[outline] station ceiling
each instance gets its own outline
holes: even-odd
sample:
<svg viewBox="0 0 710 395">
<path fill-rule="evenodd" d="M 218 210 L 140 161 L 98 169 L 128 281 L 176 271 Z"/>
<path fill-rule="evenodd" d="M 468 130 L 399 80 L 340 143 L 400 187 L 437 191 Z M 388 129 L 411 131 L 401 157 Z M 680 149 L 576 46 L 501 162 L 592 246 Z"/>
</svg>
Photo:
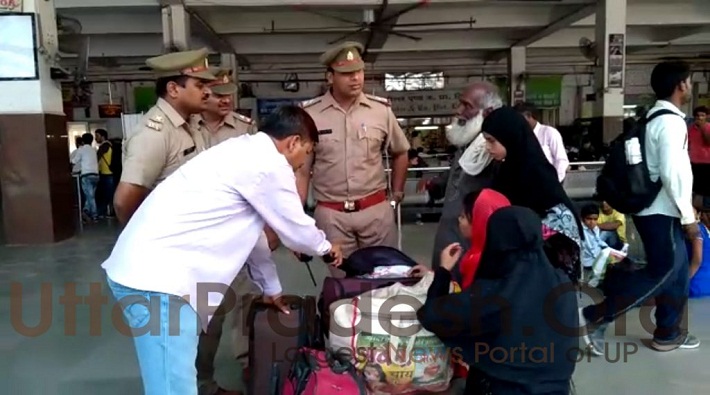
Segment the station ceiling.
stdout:
<svg viewBox="0 0 710 395">
<path fill-rule="evenodd" d="M 371 72 L 406 72 L 443 71 L 448 74 L 497 73 L 506 71 L 506 51 L 513 46 L 527 46 L 528 72 L 583 72 L 594 66 L 594 51 L 584 47 L 595 40 L 595 21 L 596 1 L 582 0 L 537 1 L 483 0 L 453 0 L 445 1 L 389 0 L 384 8 L 382 0 L 185 0 L 184 4 L 192 15 L 192 47 L 208 46 L 215 52 L 233 52 L 237 55 L 246 78 L 295 72 L 322 76 L 323 70 L 317 58 L 330 44 L 350 39 L 368 43 L 368 66 Z M 60 47 L 65 55 L 63 61 L 69 67 L 76 66 L 81 53 L 88 54 L 88 75 L 140 75 L 144 59 L 164 52 L 161 4 L 169 4 L 172 0 L 55 0 L 60 30 Z M 651 63 L 666 57 L 681 57 L 701 68 L 710 63 L 710 2 L 698 0 L 628 0 L 626 42 L 628 63 Z"/>
</svg>

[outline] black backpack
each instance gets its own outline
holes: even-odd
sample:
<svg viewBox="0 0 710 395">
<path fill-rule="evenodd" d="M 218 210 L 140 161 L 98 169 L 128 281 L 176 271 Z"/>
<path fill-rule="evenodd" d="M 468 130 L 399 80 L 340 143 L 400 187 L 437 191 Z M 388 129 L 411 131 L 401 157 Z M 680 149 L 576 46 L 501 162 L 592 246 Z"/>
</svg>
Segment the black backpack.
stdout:
<svg viewBox="0 0 710 395">
<path fill-rule="evenodd" d="M 679 115 L 673 111 L 662 109 L 655 112 L 648 117 L 640 119 L 630 130 L 626 131 L 611 143 L 609 153 L 600 175 L 597 179 L 596 190 L 599 198 L 605 201 L 616 210 L 624 214 L 636 214 L 651 205 L 661 190 L 662 185 L 660 179 L 654 183 L 651 179 L 646 161 L 645 140 L 646 126 L 657 117 L 665 115 Z M 633 165 L 627 163 L 625 143 L 633 138 L 637 138 L 640 145 L 641 161 Z"/>
</svg>

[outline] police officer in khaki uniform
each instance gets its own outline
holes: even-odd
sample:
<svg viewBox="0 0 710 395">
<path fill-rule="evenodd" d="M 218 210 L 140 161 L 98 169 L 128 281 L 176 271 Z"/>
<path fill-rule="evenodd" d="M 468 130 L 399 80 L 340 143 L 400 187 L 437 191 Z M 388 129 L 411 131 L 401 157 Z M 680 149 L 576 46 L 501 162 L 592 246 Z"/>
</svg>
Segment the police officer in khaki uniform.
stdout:
<svg viewBox="0 0 710 395">
<path fill-rule="evenodd" d="M 117 217 L 122 224 L 126 224 L 135 211 L 153 188 L 182 165 L 206 148 L 202 136 L 191 129 L 188 122 L 192 114 L 199 113 L 204 110 L 210 90 L 207 83 L 216 79 L 208 69 L 207 58 L 208 52 L 205 48 L 200 50 L 177 52 L 148 59 L 145 63 L 157 73 L 156 90 L 158 101 L 142 119 L 140 128 L 126 140 L 124 146 L 122 175 L 114 196 L 114 204 Z"/>
<path fill-rule="evenodd" d="M 308 184 L 312 182 L 314 197 L 317 202 L 314 216 L 318 227 L 324 231 L 330 240 L 336 240 L 342 244 L 344 257 L 363 247 L 381 245 L 396 247 L 397 233 L 394 212 L 389 200 L 402 201 L 408 165 L 407 153 L 410 146 L 391 109 L 389 100 L 363 93 L 364 79 L 364 63 L 361 57 L 363 46 L 355 42 L 346 42 L 327 51 L 321 57 L 321 63 L 327 67 L 327 77 L 330 88 L 324 95 L 302 103 L 302 107 L 312 116 L 319 130 L 319 142 L 315 148 L 313 159 L 298 172 L 297 179 L 300 194 L 305 203 L 308 192 Z M 392 175 L 391 196 L 387 195 L 387 180 L 383 163 L 383 155 L 386 148 L 392 156 Z M 342 271 L 330 271 L 333 276 L 342 276 Z"/>
<path fill-rule="evenodd" d="M 211 90 L 211 94 L 207 101 L 207 109 L 200 114 L 192 116 L 192 126 L 202 134 L 208 148 L 216 145 L 230 138 L 239 136 L 246 133 L 254 133 L 256 130 L 256 123 L 250 118 L 233 111 L 234 105 L 234 96 L 237 91 L 237 87 L 233 82 L 231 76 L 231 70 L 225 69 L 219 69 L 214 72 L 217 79 L 209 84 Z"/>
<path fill-rule="evenodd" d="M 214 378 L 215 366 L 215 359 L 224 329 L 227 313 L 234 319 L 231 324 L 233 355 L 243 366 L 247 365 L 249 339 L 246 330 L 249 326 L 244 321 L 247 311 L 252 299 L 261 293 L 249 278 L 246 266 L 238 275 L 230 286 L 238 297 L 232 311 L 215 314 L 210 322 L 206 333 L 202 332 L 199 339 L 197 361 L 196 366 L 198 375 L 199 395 L 225 395 L 238 393 L 228 391 L 219 387 Z M 204 139 L 208 149 L 230 138 L 257 131 L 254 123 L 251 119 L 233 111 L 234 95 L 237 91 L 237 87 L 230 78 L 231 70 L 219 69 L 213 72 L 217 79 L 209 84 L 211 92 L 210 96 L 207 100 L 207 107 L 203 112 L 192 116 L 191 124 L 194 130 L 200 133 Z M 269 238 L 271 250 L 275 249 L 279 239 L 274 235 Z"/>
</svg>

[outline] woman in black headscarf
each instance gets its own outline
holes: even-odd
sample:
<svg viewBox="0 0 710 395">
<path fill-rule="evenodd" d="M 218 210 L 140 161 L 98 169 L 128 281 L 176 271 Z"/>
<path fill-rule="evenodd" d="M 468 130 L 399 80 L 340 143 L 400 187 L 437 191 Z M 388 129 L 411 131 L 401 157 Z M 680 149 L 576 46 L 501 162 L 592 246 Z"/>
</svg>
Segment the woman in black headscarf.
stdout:
<svg viewBox="0 0 710 395">
<path fill-rule="evenodd" d="M 458 251 L 447 249 L 442 254 L 442 266 L 436 269 L 434 280 L 429 289 L 426 302 L 418 311 L 417 316 L 422 326 L 436 335 L 469 366 L 465 395 L 516 395 L 529 394 L 568 395 L 578 350 L 578 324 L 577 301 L 572 283 L 562 271 L 551 266 L 542 247 L 541 221 L 531 209 L 513 206 L 499 209 L 491 216 L 487 228 L 486 242 L 473 285 L 461 293 L 449 294 L 450 274 L 447 261 L 457 258 Z"/>
<path fill-rule="evenodd" d="M 545 155 L 540 144 L 526 120 L 515 109 L 508 107 L 503 107 L 490 113 L 484 121 L 482 129 L 487 145 L 487 149 L 494 159 L 501 162 L 498 173 L 494 178 L 492 188 L 504 194 L 512 204 L 530 208 L 541 217 L 543 225 L 543 233 L 546 243 L 546 251 L 554 266 L 564 268 L 575 281 L 580 275 L 579 249 L 583 235 L 582 227 L 572 202 L 567 195 L 558 179 L 557 172 Z"/>
</svg>

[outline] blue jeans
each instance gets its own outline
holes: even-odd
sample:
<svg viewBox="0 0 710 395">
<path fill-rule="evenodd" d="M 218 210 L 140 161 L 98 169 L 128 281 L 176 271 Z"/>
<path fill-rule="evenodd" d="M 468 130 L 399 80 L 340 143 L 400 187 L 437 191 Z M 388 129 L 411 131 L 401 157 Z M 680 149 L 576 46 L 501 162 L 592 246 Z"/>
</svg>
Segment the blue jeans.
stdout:
<svg viewBox="0 0 710 395">
<path fill-rule="evenodd" d="M 610 248 L 618 250 L 622 249 L 624 244 L 621 240 L 617 232 L 618 231 L 603 231 L 603 229 L 600 233 L 601 240 L 605 242 Z"/>
<path fill-rule="evenodd" d="M 113 198 L 115 190 L 114 181 L 114 175 L 100 175 L 96 195 L 97 210 L 99 216 L 109 216 L 113 211 Z"/>
<path fill-rule="evenodd" d="M 684 336 L 681 324 L 688 298 L 689 280 L 689 264 L 683 230 L 679 219 L 662 215 L 652 215 L 648 216 L 635 216 L 633 220 L 643 244 L 648 263 L 644 268 L 633 273 L 625 287 L 620 287 L 616 295 L 607 294 L 605 300 L 599 304 L 586 307 L 583 313 L 590 323 L 610 322 L 651 298 L 655 298 L 656 306 L 655 316 L 656 324 L 654 339 L 661 341 L 674 341 Z"/>
<path fill-rule="evenodd" d="M 99 174 L 87 174 L 80 177 L 81 188 L 84 194 L 85 200 L 84 206 L 84 210 L 90 218 L 94 219 L 98 217 L 95 195 L 99 179 Z"/>
<path fill-rule="evenodd" d="M 200 329 L 199 319 L 193 308 L 183 299 L 173 295 L 137 290 L 123 286 L 107 278 L 108 284 L 117 300 L 121 305 L 125 322 L 129 326 L 123 330 L 133 337 L 144 387 L 144 395 L 197 395 L 198 391 L 195 362 L 197 357 L 198 337 Z"/>
</svg>

